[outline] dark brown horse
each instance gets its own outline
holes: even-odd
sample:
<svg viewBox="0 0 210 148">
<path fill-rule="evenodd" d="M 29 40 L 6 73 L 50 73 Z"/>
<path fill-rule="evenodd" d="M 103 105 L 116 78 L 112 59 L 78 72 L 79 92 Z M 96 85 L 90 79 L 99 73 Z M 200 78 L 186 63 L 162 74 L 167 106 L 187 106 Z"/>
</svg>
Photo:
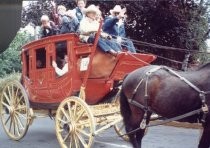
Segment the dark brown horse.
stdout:
<svg viewBox="0 0 210 148">
<path fill-rule="evenodd" d="M 146 66 L 142 68 L 136 70 L 131 73 L 124 79 L 121 92 L 121 100 L 120 98 L 121 112 L 124 120 L 126 131 L 127 133 L 131 132 L 129 135 L 130 141 L 135 148 L 140 148 L 145 129 L 143 127 L 139 130 L 133 133 L 131 131 L 140 127 L 140 125 L 144 125 L 142 121 L 146 121 L 146 124 L 149 124 L 151 114 L 154 112 L 163 117 L 170 118 L 176 117 L 198 109 L 200 109 L 200 112 L 178 121 L 183 121 L 192 123 L 199 122 L 206 120 L 202 123 L 203 127 L 203 133 L 200 140 L 198 147 L 201 148 L 210 148 L 210 114 L 207 110 L 210 105 L 210 62 L 194 71 L 188 72 L 181 72 L 173 71 L 166 67 L 154 66 L 155 65 Z"/>
</svg>

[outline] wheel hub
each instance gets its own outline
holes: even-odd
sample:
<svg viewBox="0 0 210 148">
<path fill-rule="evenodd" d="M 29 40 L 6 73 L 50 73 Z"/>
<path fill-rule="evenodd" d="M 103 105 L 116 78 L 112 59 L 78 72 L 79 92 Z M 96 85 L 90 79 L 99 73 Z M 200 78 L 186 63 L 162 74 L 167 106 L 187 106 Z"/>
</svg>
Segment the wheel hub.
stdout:
<svg viewBox="0 0 210 148">
<path fill-rule="evenodd" d="M 15 109 L 12 105 L 10 108 L 9 106 L 9 113 L 12 115 L 14 115 Z"/>
<path fill-rule="evenodd" d="M 76 131 L 76 127 L 74 123 L 70 123 L 68 124 L 69 128 L 69 131 L 73 133 L 77 132 Z"/>
</svg>

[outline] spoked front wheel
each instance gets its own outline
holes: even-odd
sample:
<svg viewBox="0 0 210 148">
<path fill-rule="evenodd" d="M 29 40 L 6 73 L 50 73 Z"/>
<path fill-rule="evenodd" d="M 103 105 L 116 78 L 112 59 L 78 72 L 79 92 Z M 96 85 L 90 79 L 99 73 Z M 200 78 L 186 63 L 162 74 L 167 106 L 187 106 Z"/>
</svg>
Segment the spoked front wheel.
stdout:
<svg viewBox="0 0 210 148">
<path fill-rule="evenodd" d="M 59 106 L 56 113 L 56 120 L 55 118 L 56 124 L 56 134 L 59 142 L 62 148 L 88 148 L 92 145 L 94 138 L 95 124 L 93 116 L 91 111 L 88 105 L 81 99 L 77 97 L 70 97 L 66 99 L 65 99 Z"/>
<path fill-rule="evenodd" d="M 24 137 L 28 129 L 29 125 L 29 104 L 28 97 L 23 86 L 17 81 L 12 81 L 8 83 L 7 83 L 2 92 L 1 98 L 0 101 L 0 116 L 3 127 L 7 135 L 13 140 L 19 140 Z"/>
</svg>

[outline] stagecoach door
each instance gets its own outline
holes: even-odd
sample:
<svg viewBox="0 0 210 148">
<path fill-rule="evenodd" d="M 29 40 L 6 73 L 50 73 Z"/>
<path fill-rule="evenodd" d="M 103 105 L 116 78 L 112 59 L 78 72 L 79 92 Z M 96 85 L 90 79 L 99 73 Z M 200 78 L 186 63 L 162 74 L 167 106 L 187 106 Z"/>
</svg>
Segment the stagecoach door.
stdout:
<svg viewBox="0 0 210 148">
<path fill-rule="evenodd" d="M 60 99 L 65 98 L 69 95 L 71 91 L 71 87 L 72 81 L 70 78 L 72 76 L 70 76 L 72 71 L 70 67 L 71 67 L 72 62 L 71 57 L 72 56 L 71 52 L 72 46 L 72 42 L 67 40 L 56 41 L 52 46 L 53 47 L 49 49 L 49 54 L 46 56 L 49 56 L 50 62 L 51 66 L 50 64 L 49 75 L 50 75 L 49 80 L 49 87 L 48 87 L 51 92 L 51 100 L 56 100 L 58 101 Z M 52 62 L 55 61 L 57 65 L 58 68 L 61 69 L 63 68 L 66 62 L 65 57 L 66 55 L 68 58 L 68 72 L 61 76 L 58 75 L 52 65 Z"/>
<path fill-rule="evenodd" d="M 29 63 L 31 64 L 31 67 L 29 75 L 30 75 L 29 79 L 30 79 L 31 83 L 30 85 L 32 89 L 30 89 L 31 91 L 31 95 L 30 93 L 31 99 L 31 100 L 35 102 L 39 102 L 42 97 L 44 97 L 49 96 L 48 85 L 48 77 L 49 79 L 48 72 L 48 65 L 50 65 L 46 62 L 50 60 L 47 59 L 47 50 L 49 47 L 49 45 L 45 46 L 40 46 L 30 51 L 32 52 L 30 56 L 32 58 Z"/>
</svg>

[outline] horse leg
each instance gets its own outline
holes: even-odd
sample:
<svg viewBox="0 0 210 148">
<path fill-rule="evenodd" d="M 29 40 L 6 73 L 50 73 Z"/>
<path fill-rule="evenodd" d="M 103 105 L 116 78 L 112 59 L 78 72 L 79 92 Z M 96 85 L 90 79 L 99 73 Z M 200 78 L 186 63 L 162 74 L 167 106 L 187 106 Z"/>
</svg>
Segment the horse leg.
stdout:
<svg viewBox="0 0 210 148">
<path fill-rule="evenodd" d="M 146 128 L 144 129 L 142 129 L 136 132 L 136 138 L 139 148 L 141 148 L 142 138 L 144 137 L 145 133 L 145 131 L 148 129 Z M 147 126 L 149 123 L 151 114 L 150 113 L 147 115 L 146 124 Z M 140 126 L 140 121 L 139 124 Z M 142 120 L 141 119 L 141 121 L 142 121 Z"/>
<path fill-rule="evenodd" d="M 206 122 L 203 126 L 204 130 L 203 128 L 203 133 L 200 140 L 198 148 L 209 148 L 210 146 L 210 122 Z"/>
<path fill-rule="evenodd" d="M 131 118 L 130 122 L 131 121 L 129 125 L 127 124 L 129 126 L 126 126 L 126 132 L 128 133 L 138 128 L 139 128 L 140 124 L 142 121 L 144 113 L 143 111 L 138 111 L 138 113 L 134 112 L 132 112 Z M 134 148 L 141 148 L 141 145 L 142 139 L 144 135 L 145 129 L 141 129 L 139 130 L 134 133 L 128 135 L 129 137 L 129 139 L 132 144 Z"/>
</svg>

